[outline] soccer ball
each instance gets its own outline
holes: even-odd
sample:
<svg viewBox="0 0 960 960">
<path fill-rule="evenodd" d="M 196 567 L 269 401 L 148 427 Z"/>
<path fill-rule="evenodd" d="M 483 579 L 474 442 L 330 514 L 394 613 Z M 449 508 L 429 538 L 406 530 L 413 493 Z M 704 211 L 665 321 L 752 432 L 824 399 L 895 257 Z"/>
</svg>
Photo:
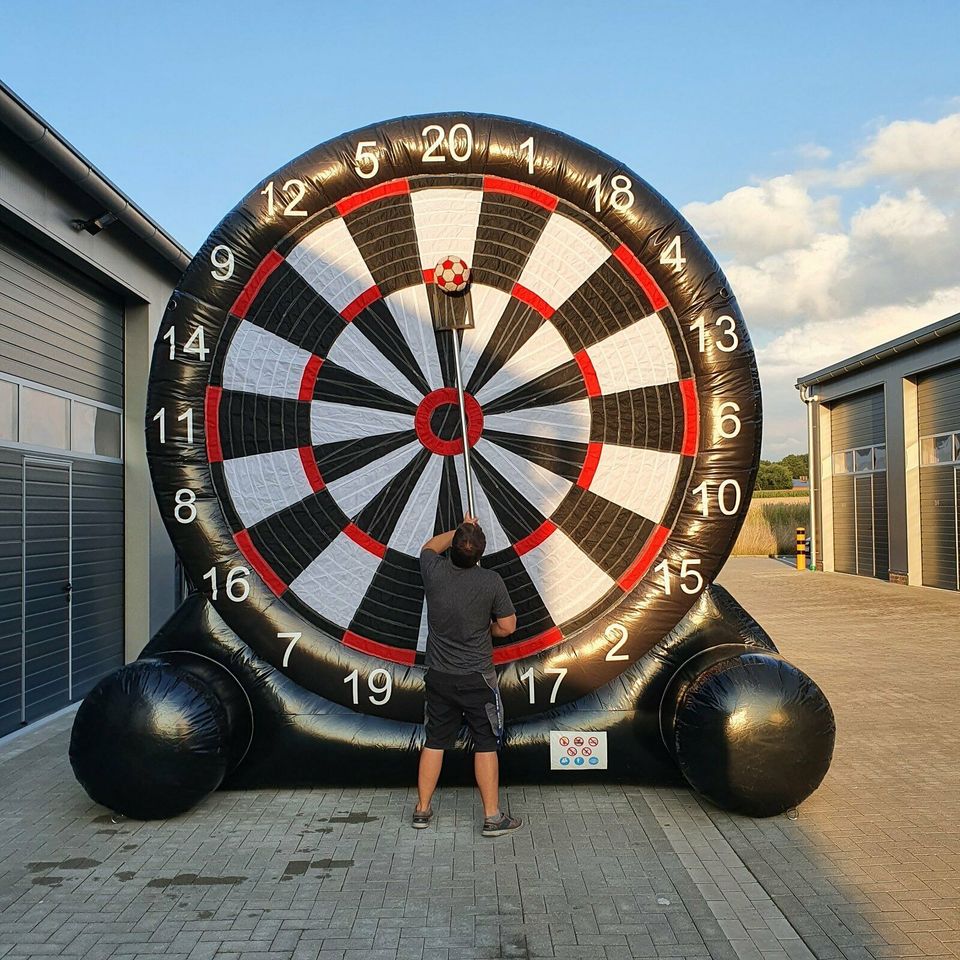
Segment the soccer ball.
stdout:
<svg viewBox="0 0 960 960">
<path fill-rule="evenodd" d="M 464 292 L 470 280 L 470 268 L 463 260 L 455 256 L 448 256 L 437 263 L 434 272 L 434 280 L 438 288 L 446 294 L 454 294 Z"/>
</svg>

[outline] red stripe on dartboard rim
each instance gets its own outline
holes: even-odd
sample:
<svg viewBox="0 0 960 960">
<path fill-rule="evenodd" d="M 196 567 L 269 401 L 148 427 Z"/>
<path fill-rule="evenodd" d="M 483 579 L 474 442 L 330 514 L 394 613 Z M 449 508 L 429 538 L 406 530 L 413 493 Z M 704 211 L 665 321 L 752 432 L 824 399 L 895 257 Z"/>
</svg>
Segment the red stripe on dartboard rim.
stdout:
<svg viewBox="0 0 960 960">
<path fill-rule="evenodd" d="M 579 368 L 589 397 L 595 397 L 601 395 L 601 390 L 595 368 L 590 357 L 586 350 L 581 350 L 573 356 Z"/>
<path fill-rule="evenodd" d="M 313 399 L 314 391 L 317 378 L 324 359 L 313 354 L 308 361 L 304 368 L 298 393 L 298 399 L 301 401 L 309 401 Z"/>
<path fill-rule="evenodd" d="M 669 306 L 668 301 L 657 283 L 647 269 L 632 252 L 624 244 L 613 251 L 613 255 L 625 268 L 641 287 L 649 300 L 654 310 L 659 310 Z"/>
<path fill-rule="evenodd" d="M 230 313 L 240 319 L 245 319 L 248 310 L 253 301 L 268 278 L 283 261 L 283 257 L 275 251 L 271 251 L 258 266 L 239 295 L 231 308 Z"/>
<path fill-rule="evenodd" d="M 410 188 L 408 180 L 404 178 L 375 186 L 347 197 L 336 203 L 336 207 L 340 215 L 344 216 L 370 203 L 388 197 L 409 194 Z"/>
<path fill-rule="evenodd" d="M 679 385 L 683 405 L 684 419 L 684 433 L 680 454 L 686 456 L 693 456 L 697 454 L 699 437 L 699 403 L 694 379 L 680 380 Z"/>
<path fill-rule="evenodd" d="M 671 533 L 668 527 L 658 526 L 654 530 L 641 553 L 634 562 L 617 580 L 618 585 L 626 592 L 632 589 L 643 577 L 647 572 Z"/>
<path fill-rule="evenodd" d="M 553 646 L 563 641 L 565 637 L 557 626 L 532 638 L 511 644 L 495 647 L 493 651 L 493 664 L 501 664 L 528 656 Z"/>
<path fill-rule="evenodd" d="M 406 665 L 414 665 L 416 661 L 416 652 L 412 650 L 407 650 L 380 643 L 347 630 L 344 634 L 342 639 L 343 645 L 378 658 L 384 660 Z"/>
<path fill-rule="evenodd" d="M 306 477 L 311 489 L 315 492 L 319 492 L 325 488 L 325 484 L 322 478 L 312 445 L 310 446 L 303 446 L 298 448 L 299 457 Z"/>
<path fill-rule="evenodd" d="M 386 553 L 386 546 L 375 539 L 351 522 L 341 531 L 350 539 L 358 545 L 372 554 L 382 559 Z"/>
<path fill-rule="evenodd" d="M 484 176 L 483 189 L 485 193 L 502 193 L 519 197 L 551 211 L 555 210 L 559 198 L 547 192 L 530 185 L 509 179 L 493 176 Z"/>
<path fill-rule="evenodd" d="M 368 306 L 381 298 L 381 293 L 377 285 L 374 284 L 341 310 L 341 315 L 346 322 L 352 322 L 359 313 Z"/>
<path fill-rule="evenodd" d="M 513 297 L 526 304 L 542 315 L 546 319 L 550 319 L 555 311 L 547 302 L 532 291 L 516 282 L 511 292 Z"/>
<path fill-rule="evenodd" d="M 557 528 L 556 524 L 549 520 L 545 520 L 541 525 L 521 540 L 514 544 L 514 549 L 518 557 L 522 556 L 535 548 L 544 542 Z"/>
<path fill-rule="evenodd" d="M 584 489 L 588 489 L 595 475 L 599 462 L 602 450 L 602 444 L 598 442 L 589 442 L 584 462 L 579 476 L 576 482 L 576 485 Z"/>
<path fill-rule="evenodd" d="M 287 585 L 272 568 L 253 543 L 247 530 L 242 530 L 234 535 L 234 540 L 243 555 L 275 595 L 279 597 L 287 590 Z"/>
<path fill-rule="evenodd" d="M 219 409 L 222 396 L 222 388 L 213 386 L 207 386 L 204 401 L 204 427 L 208 462 L 213 463 L 224 461 L 219 433 Z"/>
</svg>

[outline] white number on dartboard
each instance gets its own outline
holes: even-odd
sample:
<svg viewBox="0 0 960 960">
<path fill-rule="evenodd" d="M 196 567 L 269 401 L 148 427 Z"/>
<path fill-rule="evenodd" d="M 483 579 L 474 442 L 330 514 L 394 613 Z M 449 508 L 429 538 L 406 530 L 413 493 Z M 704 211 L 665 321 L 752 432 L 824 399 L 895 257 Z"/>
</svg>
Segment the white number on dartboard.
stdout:
<svg viewBox="0 0 960 960">
<path fill-rule="evenodd" d="M 250 571 L 244 566 L 235 566 L 228 571 L 225 583 L 225 592 L 228 599 L 234 602 L 241 602 L 249 596 L 249 583 L 247 579 Z M 216 567 L 211 567 L 203 576 L 203 580 L 209 580 L 211 585 L 210 598 L 215 601 L 218 597 L 218 571 Z"/>
<path fill-rule="evenodd" d="M 567 668 L 545 668 L 544 673 L 547 674 L 556 675 L 557 678 L 553 685 L 549 700 L 551 704 L 555 703 L 562 682 L 568 672 Z M 532 706 L 536 701 L 536 690 L 534 680 L 534 669 L 530 668 L 521 674 L 519 679 L 523 682 L 527 682 L 529 694 L 529 702 Z"/>
<path fill-rule="evenodd" d="M 624 175 L 620 174 L 614 176 L 610 182 L 611 193 L 608 202 L 609 206 L 618 211 L 625 211 L 631 208 L 635 202 L 635 198 L 632 188 L 632 181 Z M 599 174 L 587 183 L 588 190 L 593 188 L 594 196 L 594 211 L 600 213 L 602 206 L 601 192 L 602 188 L 602 176 Z"/>
<path fill-rule="evenodd" d="M 736 332 L 736 323 L 733 317 L 723 314 L 714 321 L 714 325 L 721 329 L 720 338 L 709 337 L 710 345 L 715 347 L 722 352 L 728 353 L 734 351 L 739 345 L 739 338 Z M 697 331 L 699 352 L 706 352 L 708 338 L 704 315 L 700 315 L 688 328 Z"/>
<path fill-rule="evenodd" d="M 730 401 L 726 401 L 721 403 L 718 409 L 721 437 L 725 439 L 732 439 L 739 435 L 741 428 L 741 420 L 737 415 L 740 411 L 740 407 L 736 402 Z"/>
<path fill-rule="evenodd" d="M 191 523 L 197 518 L 196 496 L 194 492 L 189 489 L 183 488 L 176 491 L 174 515 L 178 523 L 185 524 Z"/>
<path fill-rule="evenodd" d="M 306 191 L 306 184 L 298 179 L 291 179 L 284 183 L 281 190 L 287 202 L 282 211 L 282 215 L 286 217 L 305 217 L 309 214 L 304 210 L 298 209 L 298 205 L 304 198 Z M 275 182 L 271 180 L 261 194 L 267 197 L 267 216 L 274 216 L 277 208 Z"/>
<path fill-rule="evenodd" d="M 361 178 L 370 179 L 376 176 L 379 171 L 380 166 L 378 154 L 372 151 L 376 150 L 378 145 L 376 141 L 360 141 L 357 145 L 354 161 L 354 170 Z"/>
<path fill-rule="evenodd" d="M 681 272 L 686 261 L 682 255 L 681 240 L 678 234 L 673 239 L 661 253 L 659 260 L 661 264 L 672 266 L 675 272 Z"/>
<path fill-rule="evenodd" d="M 704 586 L 703 577 L 697 569 L 701 561 L 697 559 L 685 559 L 681 562 L 679 574 L 681 591 L 690 595 L 698 593 Z M 654 568 L 655 572 L 660 573 L 662 578 L 662 587 L 665 595 L 671 595 L 673 575 L 668 560 L 664 560 Z"/>
<path fill-rule="evenodd" d="M 526 153 L 527 161 L 527 172 L 532 175 L 534 172 L 534 139 L 532 136 L 520 144 L 520 150 Z"/>
<path fill-rule="evenodd" d="M 740 506 L 741 498 L 741 489 L 737 480 L 727 479 L 719 483 L 716 492 L 716 498 L 721 514 L 728 516 L 735 515 Z M 701 499 L 700 509 L 703 516 L 709 516 L 710 496 L 710 491 L 713 481 L 705 480 L 692 491 L 695 496 L 699 495 Z"/>
<path fill-rule="evenodd" d="M 392 693 L 392 675 L 385 668 L 377 668 L 371 672 L 367 679 L 367 685 L 369 689 L 369 701 L 375 705 L 384 705 L 390 700 Z M 354 705 L 359 705 L 359 671 L 354 669 L 344 680 L 344 684 L 352 684 L 352 701 Z"/>
<path fill-rule="evenodd" d="M 210 261 L 214 268 L 210 273 L 215 279 L 223 281 L 229 280 L 234 274 L 235 266 L 235 258 L 232 250 L 223 243 L 214 247 L 211 252 Z"/>
<path fill-rule="evenodd" d="M 202 325 L 198 325 L 183 346 L 182 350 L 183 354 L 191 354 L 197 357 L 201 362 L 205 361 L 211 350 L 205 346 L 205 333 Z M 168 358 L 173 361 L 176 357 L 176 335 L 175 328 L 172 324 L 164 333 L 161 338 L 169 343 Z"/>
<path fill-rule="evenodd" d="M 291 654 L 296 644 L 302 637 L 302 632 L 281 632 L 277 634 L 278 639 L 285 640 L 290 640 L 285 649 L 282 661 L 282 665 L 284 668 L 288 667 Z"/>
<path fill-rule="evenodd" d="M 440 126 L 436 124 L 430 124 L 423 129 L 422 136 L 428 138 L 427 146 L 422 155 L 421 162 L 445 162 L 447 158 L 441 151 L 442 146 L 446 141 L 449 158 L 457 162 L 464 162 L 471 157 L 473 149 L 473 135 L 470 127 L 463 123 L 457 123 L 450 128 L 449 134 Z M 457 138 L 458 134 L 462 135 L 462 142 L 458 144 Z M 429 138 L 434 134 L 435 138 L 431 142 Z"/>
<path fill-rule="evenodd" d="M 184 421 L 186 425 L 185 430 L 186 442 L 190 444 L 194 443 L 193 411 L 191 407 L 186 412 L 180 415 L 176 418 L 177 422 Z M 159 437 L 159 442 L 164 445 L 166 441 L 166 423 L 165 408 L 161 408 L 154 416 L 152 420 L 158 423 Z"/>
<path fill-rule="evenodd" d="M 611 641 L 612 645 L 606 654 L 604 659 L 611 662 L 616 661 L 626 661 L 630 659 L 628 654 L 623 654 L 617 653 L 627 641 L 629 635 L 625 625 L 618 623 L 614 623 L 607 627 L 604 633 L 605 638 Z"/>
</svg>

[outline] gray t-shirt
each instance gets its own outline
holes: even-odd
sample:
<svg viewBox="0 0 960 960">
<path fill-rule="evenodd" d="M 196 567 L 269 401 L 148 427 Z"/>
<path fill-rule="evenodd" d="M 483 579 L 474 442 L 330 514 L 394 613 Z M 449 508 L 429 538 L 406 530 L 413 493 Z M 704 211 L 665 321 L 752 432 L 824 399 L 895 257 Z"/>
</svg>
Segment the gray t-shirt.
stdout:
<svg viewBox="0 0 960 960">
<path fill-rule="evenodd" d="M 482 673 L 492 670 L 492 639 L 490 630 L 491 620 L 507 617 L 515 612 L 504 582 L 497 572 L 480 567 L 458 568 L 448 557 L 425 549 L 420 553 L 420 567 L 426 595 L 428 623 L 428 636 L 426 650 L 426 667 L 452 674 Z"/>
</svg>

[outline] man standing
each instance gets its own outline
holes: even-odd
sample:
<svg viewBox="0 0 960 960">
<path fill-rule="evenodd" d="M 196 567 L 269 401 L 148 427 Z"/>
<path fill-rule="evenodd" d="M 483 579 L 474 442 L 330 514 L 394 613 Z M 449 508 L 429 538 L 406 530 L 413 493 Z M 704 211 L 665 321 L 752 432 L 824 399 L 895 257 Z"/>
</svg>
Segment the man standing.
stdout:
<svg viewBox="0 0 960 960">
<path fill-rule="evenodd" d="M 435 536 L 424 545 L 419 558 L 426 597 L 428 630 L 426 653 L 426 742 L 420 757 L 417 806 L 413 815 L 413 827 L 425 829 L 433 815 L 431 801 L 439 778 L 445 750 L 453 748 L 464 719 L 473 738 L 475 775 L 484 809 L 483 836 L 496 837 L 518 828 L 522 822 L 501 812 L 498 797 L 498 751 L 503 730 L 503 713 L 492 658 L 492 636 L 507 637 L 516 629 L 516 614 L 501 576 L 478 565 L 486 545 L 485 536 L 475 517 L 467 515 L 458 529 Z M 449 549 L 449 557 L 441 556 Z"/>
</svg>

